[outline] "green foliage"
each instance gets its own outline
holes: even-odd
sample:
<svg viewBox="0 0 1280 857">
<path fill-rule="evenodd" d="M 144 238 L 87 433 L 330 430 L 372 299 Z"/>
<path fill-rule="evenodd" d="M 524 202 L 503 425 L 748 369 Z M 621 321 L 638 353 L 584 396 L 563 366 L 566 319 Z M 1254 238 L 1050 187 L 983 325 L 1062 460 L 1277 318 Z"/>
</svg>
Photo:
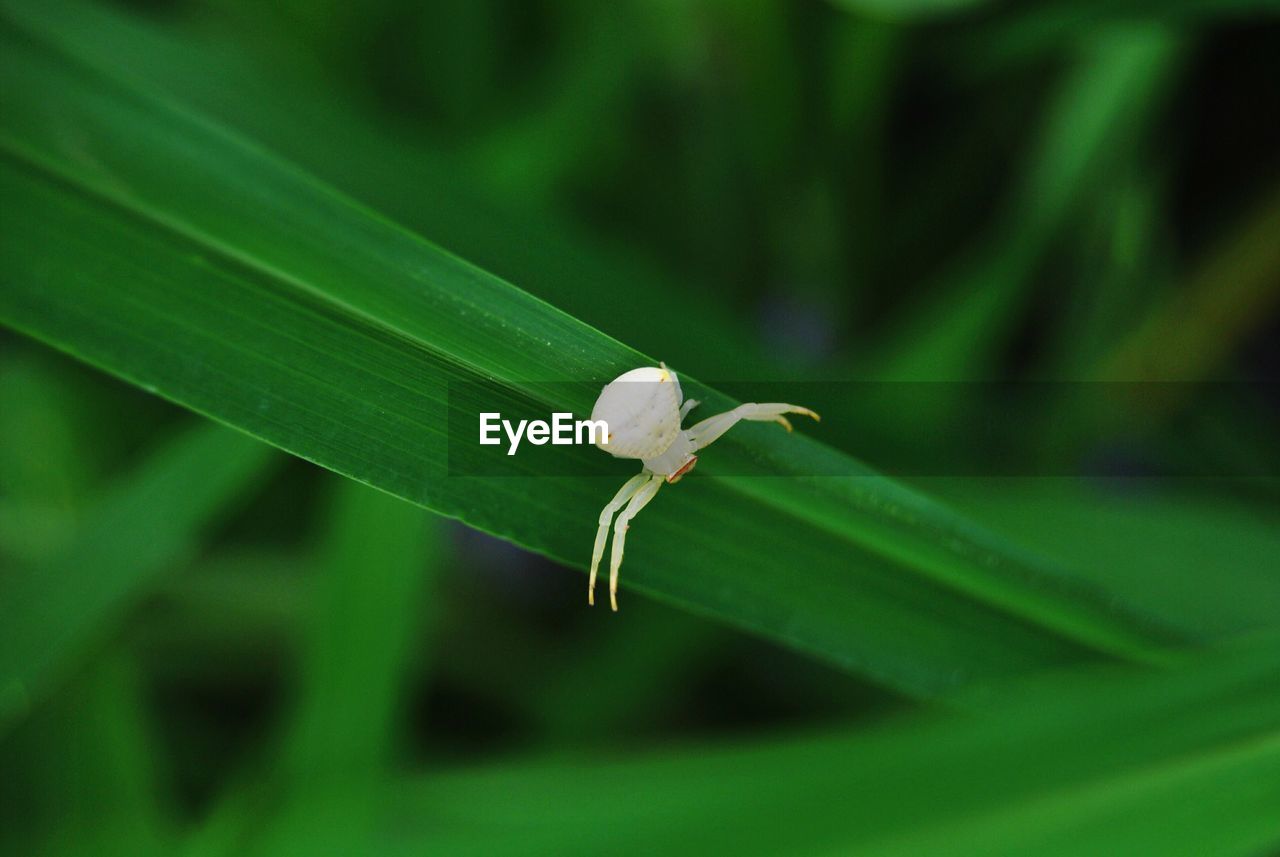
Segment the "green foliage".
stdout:
<svg viewBox="0 0 1280 857">
<path fill-rule="evenodd" d="M 1280 827 L 1271 810 L 1280 780 L 1280 736 L 1276 732 L 1280 690 L 1276 640 L 1270 638 L 1195 661 L 1176 674 L 1138 676 L 1112 670 L 1060 675 L 994 695 L 988 716 L 969 720 L 917 718 L 858 732 L 795 738 L 781 744 L 722 748 L 709 752 L 667 752 L 634 759 L 566 759 L 433 775 L 394 797 L 388 816 L 438 813 L 448 820 L 443 839 L 451 853 L 503 854 L 556 849 L 568 828 L 578 831 L 572 848 L 580 852 L 725 848 L 744 854 L 806 853 L 911 854 L 1074 854 L 1107 851 L 1193 855 L 1214 852 L 1250 853 L 1274 841 Z M 493 807 L 487 796 L 517 794 L 528 797 Z"/>
<path fill-rule="evenodd" d="M 310 460 L 581 568 L 608 485 L 598 479 L 540 476 L 533 491 L 520 479 L 458 477 L 482 451 L 448 435 L 450 388 L 483 382 L 496 398 L 521 394 L 582 414 L 591 410 L 586 387 L 572 400 L 557 379 L 609 378 L 632 366 L 656 363 L 541 302 L 420 240 L 225 133 L 15 32 L 4 53 L 6 153 L 0 185 L 27 213 L 6 232 L 5 258 L 16 283 L 0 308 L 11 325 Z M 645 518 L 645 536 L 633 540 L 627 580 L 638 589 L 779 638 L 914 694 L 934 695 L 958 685 L 1067 659 L 1084 647 L 1148 660 L 1176 636 L 1084 588 L 1047 564 L 825 446 L 752 425 L 716 448 L 705 469 L 763 464 L 771 477 L 729 477 L 695 495 L 673 491 Z M 61 143 L 53 117 L 83 125 L 96 143 L 87 158 Z M 727 409 L 730 400 L 686 377 L 686 390 L 710 409 Z M 600 456 L 592 475 L 620 472 Z"/>
<path fill-rule="evenodd" d="M 376 0 L 366 4 L 184 0 L 154 5 L 2 0 L 0 13 L 0 407 L 0 848 L 28 854 L 563 853 L 920 854 L 1259 854 L 1280 846 L 1280 643 L 1273 325 L 1279 293 L 1275 136 L 1252 112 L 1276 66 L 1269 3 L 889 0 L 622 3 Z M 635 468 L 588 449 L 545 447 L 499 476 L 475 475 L 491 460 L 458 431 L 482 397 L 487 409 L 589 412 L 600 383 L 664 359 L 705 414 L 774 396 L 818 408 L 821 424 L 738 426 L 638 517 L 628 541 L 620 614 L 586 609 L 583 577 L 599 508 Z M 954 380 L 1046 381 L 1038 400 L 1010 405 L 1001 386 Z M 1101 381 L 1168 381 L 1117 405 Z M 1108 476 L 1169 467 L 1210 479 Z M 996 461 L 1016 478 L 974 478 Z"/>
<path fill-rule="evenodd" d="M 5 628 L 5 644 L 0 653 L 0 728 L 5 728 L 45 692 L 50 682 L 110 623 L 116 622 L 148 589 L 156 575 L 188 557 L 213 517 L 228 507 L 259 478 L 270 458 L 267 448 L 217 426 L 201 426 L 157 452 L 136 475 L 132 475 L 95 504 L 77 525 L 75 537 L 52 557 L 29 568 L 9 570 L 0 589 L 0 624 Z"/>
</svg>

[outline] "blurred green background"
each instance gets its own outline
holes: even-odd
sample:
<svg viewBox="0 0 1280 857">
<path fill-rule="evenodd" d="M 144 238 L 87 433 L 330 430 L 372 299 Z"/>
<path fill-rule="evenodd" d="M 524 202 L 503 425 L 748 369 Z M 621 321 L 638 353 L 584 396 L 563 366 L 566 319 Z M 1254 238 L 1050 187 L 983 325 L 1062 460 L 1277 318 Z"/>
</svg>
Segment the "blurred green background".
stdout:
<svg viewBox="0 0 1280 857">
<path fill-rule="evenodd" d="M 1072 561 L 1125 597 L 1195 630 L 1211 650 L 1168 672 L 1084 664 L 1005 685 L 967 688 L 960 714 L 675 606 L 625 592 L 620 614 L 585 609 L 582 576 L 547 559 L 242 437 L 10 330 L 0 333 L 0 630 L 5 675 L 51 675 L 39 692 L 16 679 L 0 688 L 0 845 L 11 854 L 578 853 L 1273 853 L 1280 845 L 1280 648 L 1280 492 L 1280 14 L 1258 2 L 870 0 L 459 0 L 454 1 L 164 0 L 87 4 L 5 2 L 5 26 L 55 34 L 64 51 L 127 76 L 252 141 L 406 227 L 627 344 L 751 399 L 755 383 L 830 385 L 821 441 L 908 479 L 1003 535 Z M 1102 389 L 1115 382 L 1165 382 L 1122 443 L 1095 422 Z M 863 391 L 934 381 L 909 409 L 865 401 Z"/>
</svg>

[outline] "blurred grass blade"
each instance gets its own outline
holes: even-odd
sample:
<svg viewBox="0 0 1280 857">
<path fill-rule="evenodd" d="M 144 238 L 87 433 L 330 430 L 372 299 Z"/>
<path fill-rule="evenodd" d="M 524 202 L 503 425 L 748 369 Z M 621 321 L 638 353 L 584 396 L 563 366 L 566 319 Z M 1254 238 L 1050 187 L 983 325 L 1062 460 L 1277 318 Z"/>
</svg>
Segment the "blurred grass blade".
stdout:
<svg viewBox="0 0 1280 857">
<path fill-rule="evenodd" d="M 877 19 L 885 19 L 895 21 L 908 21 L 927 20 L 937 17 L 977 10 L 990 5 L 990 0 L 830 0 L 833 6 L 855 13 Z"/>
<path fill-rule="evenodd" d="M 1259 334 L 1280 302 L 1280 187 L 1275 184 L 1265 191 L 1256 211 L 1212 253 L 1173 295 L 1156 306 L 1149 316 L 1100 363 L 1093 373 L 1105 380 L 1200 381 L 1224 376 L 1223 365 L 1243 341 Z"/>
<path fill-rule="evenodd" d="M 7 854 L 75 855 L 92 854 L 108 857 L 143 857 L 173 853 L 172 830 L 158 768 L 155 743 L 145 705 L 145 690 L 132 660 L 118 646 L 110 649 L 67 685 L 40 714 L 0 740 L 0 767 L 5 773 L 0 790 L 0 850 Z"/>
<path fill-rule="evenodd" d="M 1274 0 L 1048 0 L 1044 2 L 1010 5 L 1006 14 L 997 19 L 973 19 L 968 33 L 994 66 L 1015 62 L 1033 62 L 1050 51 L 1067 49 L 1106 26 L 1153 25 L 1188 33 L 1223 24 L 1274 20 L 1277 8 Z"/>
<path fill-rule="evenodd" d="M 182 435 L 153 455 L 139 470 L 122 481 L 85 516 L 74 542 L 57 557 L 28 569 L 8 569 L 0 581 L 0 731 L 11 725 L 110 623 L 119 619 L 133 601 L 145 594 L 156 576 L 187 558 L 203 529 L 257 483 L 274 457 L 269 447 L 218 425 L 202 425 Z"/>
<path fill-rule="evenodd" d="M 299 788 L 320 780 L 354 782 L 371 777 L 389 763 L 403 679 L 410 665 L 421 662 L 415 643 L 424 628 L 427 583 L 438 574 L 444 533 L 441 520 L 397 499 L 352 481 L 335 481 L 336 503 L 323 553 L 319 589 L 302 669 L 303 685 L 285 766 Z"/>
<path fill-rule="evenodd" d="M 302 648 L 304 603 L 302 580 L 308 580 L 310 557 L 275 547 L 271 549 L 213 551 L 161 581 L 154 594 L 155 608 L 136 630 L 139 646 L 154 674 L 166 677 L 177 675 L 214 681 L 261 676 L 270 666 L 256 655 L 264 651 L 277 651 L 292 656 Z"/>
<path fill-rule="evenodd" d="M 353 481 L 335 479 L 334 509 L 321 556 L 322 571 L 301 667 L 302 681 L 297 707 L 272 782 L 282 790 L 281 805 L 265 828 L 250 833 L 240 827 L 255 816 L 238 812 L 237 799 L 215 816 L 215 824 L 201 832 L 202 847 L 210 847 L 220 840 L 252 835 L 255 853 L 298 853 L 299 848 L 312 852 L 355 853 L 358 849 L 345 843 L 365 837 L 372 818 L 372 788 L 390 768 L 410 667 L 420 663 L 415 644 L 423 629 L 424 591 L 440 569 L 443 521 L 409 504 Z"/>
<path fill-rule="evenodd" d="M 1034 269 L 1067 216 L 1098 188 L 1118 154 L 1134 150 L 1177 65 L 1182 45 L 1175 36 L 1159 28 L 1118 27 L 1090 37 L 1079 52 L 1078 59 L 1052 101 L 1036 143 L 996 223 L 979 247 L 951 271 L 933 299 L 885 336 L 875 362 L 877 377 L 907 380 L 981 379 L 989 376 L 992 358 L 1030 297 Z"/>
<path fill-rule="evenodd" d="M 1274 0 L 1050 0 L 1021 4 L 996 4 L 988 0 L 827 0 L 832 6 L 871 18 L 925 25 L 941 18 L 958 26 L 968 26 L 980 33 L 991 31 L 999 35 L 998 43 L 1011 42 L 1020 49 L 1013 56 L 1036 56 L 1071 43 L 1107 25 L 1141 23 L 1188 26 L 1218 19 L 1230 20 L 1274 14 Z"/>
<path fill-rule="evenodd" d="M 6 287 L 0 294 L 0 320 L 199 412 L 216 417 L 304 458 L 577 567 L 584 566 L 599 509 L 631 467 L 575 448 L 545 447 L 554 455 L 575 455 L 602 477 L 478 478 L 448 475 L 448 462 L 465 469 L 480 448 L 448 441 L 449 384 L 482 383 L 498 397 L 526 394 L 559 410 L 589 413 L 591 392 L 567 393 L 563 380 L 605 380 L 627 369 L 657 362 L 379 217 L 213 124 L 59 51 L 18 26 L 9 26 L 0 45 L 0 191 L 6 199 L 0 256 Z M 798 478 L 742 477 L 694 480 L 693 487 L 665 492 L 628 543 L 627 586 L 775 638 L 917 695 L 938 695 L 960 685 L 1101 652 L 1152 661 L 1181 638 L 1052 566 L 813 440 L 756 423 L 721 440 L 700 472 L 766 472 Z M 731 406 L 730 399 L 689 378 L 685 390 L 711 412 Z M 798 477 L 817 473 L 863 474 L 844 478 Z"/>
<path fill-rule="evenodd" d="M 1129 670 L 1090 670 L 1044 678 L 993 696 L 983 717 L 906 719 L 851 735 L 793 738 L 751 747 L 690 748 L 622 759 L 552 758 L 435 773 L 395 791 L 385 817 L 397 837 L 455 854 L 554 853 L 566 849 L 566 830 L 581 853 L 666 852 L 755 854 L 1000 855 L 1160 854 L 1164 857 L 1270 854 L 1280 837 L 1280 647 L 1274 637 L 1250 646 L 1201 658 L 1176 672 L 1136 674 Z M 403 820 L 427 817 L 416 838 L 407 835 Z"/>
</svg>

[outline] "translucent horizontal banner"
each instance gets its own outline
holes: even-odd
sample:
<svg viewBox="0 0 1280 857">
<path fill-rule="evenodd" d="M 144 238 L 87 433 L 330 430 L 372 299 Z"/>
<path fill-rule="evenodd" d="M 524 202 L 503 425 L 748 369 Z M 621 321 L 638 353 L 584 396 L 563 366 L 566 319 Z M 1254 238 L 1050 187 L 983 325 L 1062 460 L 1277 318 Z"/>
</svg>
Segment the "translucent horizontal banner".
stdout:
<svg viewBox="0 0 1280 857">
<path fill-rule="evenodd" d="M 719 397 L 687 408 L 706 388 L 672 387 L 664 380 L 628 383 L 610 405 L 615 425 L 606 430 L 590 418 L 605 381 L 532 382 L 520 393 L 499 385 L 460 382 L 449 385 L 447 425 L 450 475 L 476 477 L 596 476 L 638 470 L 643 459 L 690 441 L 699 463 L 691 478 L 709 475 L 865 476 L 870 472 L 903 476 L 1095 476 L 1280 477 L 1280 383 L 1062 382 L 726 382 L 711 388 L 771 407 L 745 410 L 742 424 L 729 417 L 711 427 L 719 439 L 698 450 L 708 433 L 706 421 L 739 404 Z M 620 462 L 595 444 L 607 433 L 624 438 L 628 461 Z M 796 430 L 790 439 L 779 427 L 748 422 L 776 420 L 779 412 Z M 822 422 L 779 410 L 783 404 L 820 412 Z M 812 440 L 844 454 L 815 449 Z"/>
</svg>

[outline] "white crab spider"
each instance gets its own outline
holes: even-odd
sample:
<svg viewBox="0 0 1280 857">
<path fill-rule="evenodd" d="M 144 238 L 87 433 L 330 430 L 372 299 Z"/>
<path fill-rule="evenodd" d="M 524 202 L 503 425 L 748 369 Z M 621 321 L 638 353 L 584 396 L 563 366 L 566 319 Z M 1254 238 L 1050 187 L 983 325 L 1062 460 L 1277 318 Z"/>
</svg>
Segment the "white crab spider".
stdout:
<svg viewBox="0 0 1280 857">
<path fill-rule="evenodd" d="M 622 374 L 604 387 L 591 412 L 592 421 L 604 420 L 608 426 L 608 435 L 596 446 L 618 458 L 640 459 L 644 465 L 641 473 L 628 480 L 601 512 L 590 566 L 588 600 L 593 605 L 595 583 L 611 520 L 626 505 L 616 520 L 610 562 L 610 598 L 612 609 L 617 611 L 617 585 L 629 521 L 652 500 L 664 482 L 674 483 L 695 467 L 698 451 L 715 441 L 740 420 L 779 422 L 789 433 L 793 428 L 783 414 L 802 414 L 818 420 L 820 415 L 809 409 L 786 403 L 747 403 L 683 429 L 680 422 L 699 402 L 692 400 L 684 401 L 676 374 L 663 365 L 640 368 Z"/>
</svg>

